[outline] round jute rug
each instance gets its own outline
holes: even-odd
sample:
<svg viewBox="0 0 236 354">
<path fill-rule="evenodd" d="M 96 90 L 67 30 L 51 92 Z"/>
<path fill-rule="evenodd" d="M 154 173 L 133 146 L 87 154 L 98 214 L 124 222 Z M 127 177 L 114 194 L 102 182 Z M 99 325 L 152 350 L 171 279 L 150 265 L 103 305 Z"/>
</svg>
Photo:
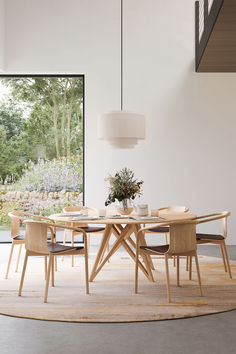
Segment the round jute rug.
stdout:
<svg viewBox="0 0 236 354">
<path fill-rule="evenodd" d="M 58 270 L 55 274 L 55 287 L 49 287 L 48 303 L 43 303 L 44 285 L 44 259 L 40 257 L 33 257 L 29 258 L 22 295 L 21 298 L 17 296 L 20 279 L 20 273 L 11 273 L 8 280 L 0 279 L 0 313 L 6 315 L 25 318 L 56 321 L 87 322 L 123 322 L 152 321 L 191 317 L 215 313 L 236 309 L 236 262 L 231 262 L 233 277 L 232 281 L 224 270 L 221 259 L 203 256 L 199 256 L 200 267 L 204 293 L 204 297 L 200 297 L 195 266 L 193 263 L 193 281 L 188 281 L 188 274 L 185 269 L 185 259 L 181 259 L 180 278 L 180 287 L 176 287 L 176 269 L 170 259 L 170 272 L 172 303 L 167 303 L 164 259 L 154 259 L 155 271 L 154 270 L 155 283 L 149 282 L 139 271 L 139 294 L 134 294 L 134 263 L 125 253 L 119 252 L 107 263 L 94 281 L 90 285 L 90 295 L 85 295 L 84 266 L 83 257 L 76 257 L 75 267 L 71 268 L 71 256 L 64 257 L 63 261 L 58 256 Z M 94 259 L 94 254 L 89 259 L 91 269 Z"/>
</svg>

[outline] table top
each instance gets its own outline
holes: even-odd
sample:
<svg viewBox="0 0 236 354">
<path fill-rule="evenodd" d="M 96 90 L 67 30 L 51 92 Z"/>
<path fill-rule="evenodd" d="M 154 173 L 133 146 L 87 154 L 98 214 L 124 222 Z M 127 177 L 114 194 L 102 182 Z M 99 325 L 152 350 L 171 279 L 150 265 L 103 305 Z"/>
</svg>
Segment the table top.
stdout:
<svg viewBox="0 0 236 354">
<path fill-rule="evenodd" d="M 195 219 L 196 215 L 188 212 L 188 213 L 173 212 L 163 211 L 159 212 L 159 217 L 148 216 L 146 217 L 140 217 L 133 213 L 128 216 L 116 216 L 116 212 L 109 210 L 106 217 L 98 217 L 98 215 L 94 214 L 89 215 L 84 217 L 79 215 L 79 212 L 75 213 L 67 212 L 69 213 L 54 214 L 49 216 L 52 220 L 60 222 L 67 222 L 75 224 L 135 224 L 153 224 L 167 222 L 172 220 L 181 219 Z"/>
</svg>

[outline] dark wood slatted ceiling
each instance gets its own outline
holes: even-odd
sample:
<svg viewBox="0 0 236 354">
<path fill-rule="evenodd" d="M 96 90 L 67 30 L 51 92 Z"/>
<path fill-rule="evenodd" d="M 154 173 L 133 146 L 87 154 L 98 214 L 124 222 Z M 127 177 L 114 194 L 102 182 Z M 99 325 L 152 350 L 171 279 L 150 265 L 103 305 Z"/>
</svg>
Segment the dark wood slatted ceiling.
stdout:
<svg viewBox="0 0 236 354">
<path fill-rule="evenodd" d="M 197 71 L 200 72 L 236 72 L 236 0 L 225 0 L 222 7 L 204 52 Z"/>
</svg>

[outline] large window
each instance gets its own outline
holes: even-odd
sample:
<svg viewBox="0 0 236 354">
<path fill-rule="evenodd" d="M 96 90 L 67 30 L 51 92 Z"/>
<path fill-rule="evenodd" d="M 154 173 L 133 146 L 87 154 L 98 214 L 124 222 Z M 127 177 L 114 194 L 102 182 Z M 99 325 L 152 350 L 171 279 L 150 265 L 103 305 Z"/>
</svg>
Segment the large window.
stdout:
<svg viewBox="0 0 236 354">
<path fill-rule="evenodd" d="M 37 76 L 0 76 L 0 225 L 2 229 L 9 227 L 10 221 L 7 215 L 9 211 L 20 209 L 43 215 L 48 215 L 61 211 L 64 206 L 83 204 L 84 146 L 84 76 Z"/>
</svg>

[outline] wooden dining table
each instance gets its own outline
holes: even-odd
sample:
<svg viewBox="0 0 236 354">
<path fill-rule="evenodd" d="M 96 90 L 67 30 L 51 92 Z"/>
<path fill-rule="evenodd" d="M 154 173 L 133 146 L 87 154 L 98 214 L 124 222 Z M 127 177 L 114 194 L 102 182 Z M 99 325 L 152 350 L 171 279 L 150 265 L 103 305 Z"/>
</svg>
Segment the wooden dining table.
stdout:
<svg viewBox="0 0 236 354">
<path fill-rule="evenodd" d="M 122 246 L 134 261 L 136 261 L 136 242 L 130 237 L 133 233 L 137 238 L 137 234 L 143 224 L 150 224 L 150 228 L 154 224 L 160 224 L 164 222 L 171 222 L 172 220 L 183 219 L 192 219 L 196 217 L 196 215 L 189 213 L 176 213 L 164 211 L 159 213 L 158 217 L 146 216 L 148 217 L 138 217 L 135 213 L 128 216 L 115 216 L 115 211 L 109 211 L 107 217 L 99 217 L 93 214 L 83 217 L 77 216 L 73 216 L 72 213 L 65 214 L 54 214 L 49 216 L 51 220 L 68 223 L 74 226 L 84 226 L 84 224 L 99 224 L 105 225 L 105 228 L 99 247 L 91 272 L 89 281 L 92 282 L 113 254 Z M 140 269 L 150 281 L 154 281 L 151 269 L 155 269 L 150 256 L 143 255 L 143 265 L 138 259 L 138 265 Z M 105 255 L 106 250 L 112 234 L 117 238 L 112 245 L 108 253 Z M 144 246 L 146 245 L 145 235 L 141 232 L 140 239 L 140 244 Z"/>
</svg>

